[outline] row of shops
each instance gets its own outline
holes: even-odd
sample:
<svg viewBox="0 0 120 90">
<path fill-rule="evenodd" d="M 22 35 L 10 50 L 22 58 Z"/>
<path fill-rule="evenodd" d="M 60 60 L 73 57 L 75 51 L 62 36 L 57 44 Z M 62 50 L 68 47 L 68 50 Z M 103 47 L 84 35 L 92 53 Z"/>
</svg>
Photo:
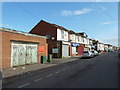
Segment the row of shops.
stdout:
<svg viewBox="0 0 120 90">
<path fill-rule="evenodd" d="M 47 37 L 48 49 L 48 54 L 51 54 L 53 58 L 61 58 L 73 56 L 80 55 L 82 55 L 82 52 L 85 51 L 89 51 L 93 49 L 93 48 L 92 44 L 89 44 L 90 41 L 89 40 L 87 37 L 88 36 L 83 34 L 85 33 L 82 34 L 84 35 L 82 35 L 79 33 L 76 34 L 74 31 L 68 30 L 61 26 L 55 25 L 57 24 L 52 24 L 42 20 L 34 27 L 33 28 L 29 33 L 38 35 L 47 36 L 50 36 L 48 37 Z M 77 39 L 78 38 L 79 38 L 80 36 L 79 43 Z"/>
<path fill-rule="evenodd" d="M 81 56 L 83 51 L 89 51 L 93 49 L 91 45 L 87 45 L 78 43 L 74 43 L 62 41 L 54 41 L 53 43 L 49 43 L 48 46 L 49 50 L 49 54 L 52 54 L 52 57 L 55 58 L 61 58 L 75 56 L 80 55 Z"/>
</svg>

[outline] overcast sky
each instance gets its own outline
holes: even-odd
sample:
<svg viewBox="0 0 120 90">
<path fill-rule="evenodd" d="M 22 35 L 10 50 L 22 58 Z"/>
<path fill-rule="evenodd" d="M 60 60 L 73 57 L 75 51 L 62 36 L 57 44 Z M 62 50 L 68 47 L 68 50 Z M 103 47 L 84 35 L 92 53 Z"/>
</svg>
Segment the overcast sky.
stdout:
<svg viewBox="0 0 120 90">
<path fill-rule="evenodd" d="M 29 32 L 41 19 L 46 21 L 52 23 L 62 26 L 69 30 L 72 30 L 76 32 L 83 32 L 87 33 L 88 37 L 94 39 L 96 39 L 102 42 L 102 43 L 106 43 L 111 44 L 117 46 L 118 44 L 118 3 L 116 2 L 55 2 L 57 3 L 53 2 L 4 2 L 2 5 L 2 21 L 1 26 L 8 28 L 14 29 L 26 32 Z"/>
</svg>

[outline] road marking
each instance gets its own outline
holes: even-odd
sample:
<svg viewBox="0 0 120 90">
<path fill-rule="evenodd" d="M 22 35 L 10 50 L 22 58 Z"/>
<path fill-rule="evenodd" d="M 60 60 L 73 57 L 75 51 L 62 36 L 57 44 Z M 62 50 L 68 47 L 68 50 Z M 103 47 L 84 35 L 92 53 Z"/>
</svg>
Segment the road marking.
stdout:
<svg viewBox="0 0 120 90">
<path fill-rule="evenodd" d="M 45 77 L 49 77 L 53 75 L 54 74 L 49 74 L 49 75 Z"/>
<path fill-rule="evenodd" d="M 35 80 L 36 82 L 42 80 L 44 78 L 40 78 Z"/>
<path fill-rule="evenodd" d="M 31 83 L 27 83 L 25 84 L 17 87 L 20 88 L 21 88 L 26 86 L 30 84 Z"/>
<path fill-rule="evenodd" d="M 58 72 L 54 72 L 56 73 L 60 73 L 62 71 L 56 71 Z"/>
</svg>

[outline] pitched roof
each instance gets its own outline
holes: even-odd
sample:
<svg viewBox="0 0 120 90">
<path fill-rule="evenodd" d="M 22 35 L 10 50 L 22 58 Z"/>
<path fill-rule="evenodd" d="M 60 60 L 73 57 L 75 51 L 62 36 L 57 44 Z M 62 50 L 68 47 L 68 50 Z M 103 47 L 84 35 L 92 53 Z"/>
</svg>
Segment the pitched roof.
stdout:
<svg viewBox="0 0 120 90">
<path fill-rule="evenodd" d="M 72 30 L 67 31 L 71 34 L 77 34 Z"/>
<path fill-rule="evenodd" d="M 47 22 L 43 20 L 40 21 L 43 22 L 44 22 L 49 24 L 57 28 L 64 30 L 68 32 L 68 31 L 70 31 L 65 28 L 61 26 L 54 24 Z"/>
</svg>

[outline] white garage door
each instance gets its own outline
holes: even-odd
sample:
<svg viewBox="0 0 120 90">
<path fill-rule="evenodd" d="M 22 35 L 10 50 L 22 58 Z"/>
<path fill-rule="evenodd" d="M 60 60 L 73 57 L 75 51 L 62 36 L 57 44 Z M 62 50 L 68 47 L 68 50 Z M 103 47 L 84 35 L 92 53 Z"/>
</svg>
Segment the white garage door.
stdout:
<svg viewBox="0 0 120 90">
<path fill-rule="evenodd" d="M 33 43 L 28 43 L 16 42 L 12 42 L 12 46 L 11 59 L 11 66 L 17 66 L 21 65 L 30 64 L 37 63 L 37 44 Z"/>
<path fill-rule="evenodd" d="M 62 57 L 68 57 L 69 55 L 69 45 L 62 45 Z"/>
</svg>

